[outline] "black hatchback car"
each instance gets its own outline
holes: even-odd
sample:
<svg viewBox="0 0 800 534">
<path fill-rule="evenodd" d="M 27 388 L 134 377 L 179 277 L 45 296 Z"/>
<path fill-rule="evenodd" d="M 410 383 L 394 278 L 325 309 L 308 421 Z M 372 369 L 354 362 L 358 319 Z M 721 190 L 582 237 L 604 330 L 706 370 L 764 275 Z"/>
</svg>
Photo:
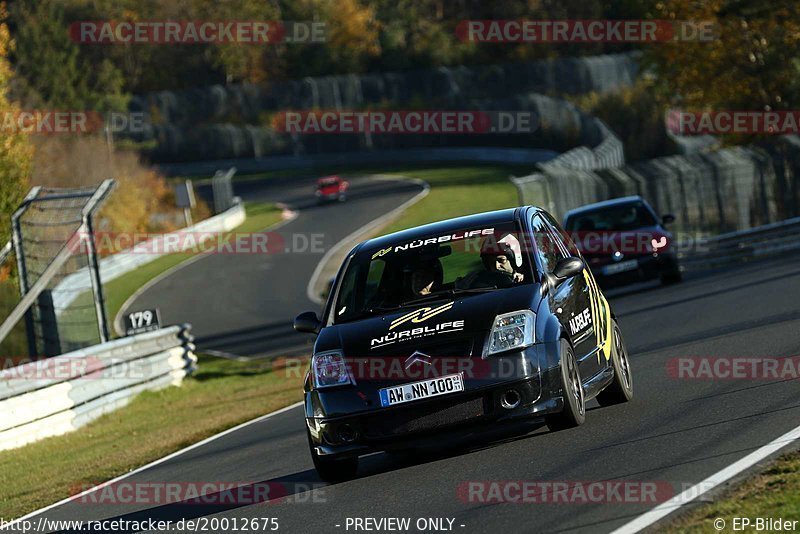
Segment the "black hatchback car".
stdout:
<svg viewBox="0 0 800 534">
<path fill-rule="evenodd" d="M 297 316 L 295 330 L 318 334 L 305 384 L 305 413 L 311 457 L 320 476 L 326 480 L 346 479 L 357 473 L 358 456 L 375 451 L 390 451 L 442 439 L 442 434 L 452 430 L 494 425 L 520 418 L 543 418 L 552 429 L 580 425 L 585 419 L 585 402 L 596 397 L 603 406 L 632 399 L 632 376 L 622 336 L 609 306 L 574 244 L 547 212 L 530 206 L 461 217 L 415 228 L 362 242 L 349 253 L 337 275 L 321 319 L 311 311 Z"/>
<path fill-rule="evenodd" d="M 658 218 L 654 209 L 641 196 L 628 196 L 583 206 L 570 211 L 565 215 L 564 226 L 580 250 L 601 287 L 611 287 L 641 281 L 660 279 L 664 285 L 679 282 L 682 277 L 672 235 L 665 227 L 676 219 L 671 213 Z"/>
</svg>

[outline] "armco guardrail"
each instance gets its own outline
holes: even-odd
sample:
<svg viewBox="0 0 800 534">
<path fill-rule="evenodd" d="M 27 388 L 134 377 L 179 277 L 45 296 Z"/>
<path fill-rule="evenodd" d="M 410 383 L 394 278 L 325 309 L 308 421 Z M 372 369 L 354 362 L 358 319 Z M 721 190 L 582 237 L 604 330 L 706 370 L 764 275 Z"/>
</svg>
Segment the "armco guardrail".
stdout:
<svg viewBox="0 0 800 534">
<path fill-rule="evenodd" d="M 767 256 L 800 250 L 800 217 L 737 232 L 732 232 L 715 236 L 699 241 L 695 251 L 679 253 L 682 269 L 688 271 L 696 271 L 721 267 L 732 264 L 756 260 Z"/>
<path fill-rule="evenodd" d="M 370 166 L 392 164 L 405 164 L 411 161 L 418 163 L 435 163 L 470 162 L 504 164 L 534 164 L 547 161 L 557 156 L 558 152 L 546 149 L 532 149 L 476 146 L 467 148 L 462 147 L 412 148 L 400 150 L 375 150 L 366 152 L 349 152 L 276 156 L 240 159 L 223 159 L 178 163 L 165 163 L 157 165 L 159 171 L 170 176 L 205 176 L 212 173 L 218 168 L 235 166 L 240 174 L 247 174 L 289 169 L 310 170 L 316 167 L 355 166 Z"/>
<path fill-rule="evenodd" d="M 172 385 L 179 385 L 184 377 L 195 369 L 197 360 L 188 325 L 170 327 L 97 345 L 59 356 L 29 363 L 0 371 L 0 450 L 15 448 L 43 438 L 62 434 L 78 428 L 104 414 L 127 404 L 133 396 L 145 390 L 156 390 Z"/>
</svg>

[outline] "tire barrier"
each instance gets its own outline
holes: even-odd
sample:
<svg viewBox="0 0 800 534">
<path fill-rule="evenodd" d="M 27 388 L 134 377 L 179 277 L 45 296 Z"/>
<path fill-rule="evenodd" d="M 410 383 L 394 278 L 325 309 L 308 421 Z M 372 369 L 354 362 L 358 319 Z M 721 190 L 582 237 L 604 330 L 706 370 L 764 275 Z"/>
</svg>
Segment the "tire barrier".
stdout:
<svg viewBox="0 0 800 534">
<path fill-rule="evenodd" d="M 638 74 L 638 54 L 629 53 L 591 57 L 564 58 L 517 64 L 429 69 L 415 72 L 336 76 L 301 79 L 266 86 L 244 85 L 220 86 L 154 93 L 133 98 L 129 111 L 143 114 L 144 120 L 141 129 L 119 135 L 154 147 L 146 151 L 150 159 L 158 163 L 280 156 L 299 156 L 348 152 L 450 147 L 479 147 L 540 148 L 563 152 L 602 137 L 596 120 L 581 113 L 572 104 L 543 95 L 548 93 L 579 94 L 593 91 L 604 92 L 631 85 Z M 508 136 L 488 134 L 435 134 L 372 135 L 368 134 L 307 135 L 278 132 L 272 128 L 272 117 L 281 110 L 383 110 L 386 102 L 391 102 L 396 109 L 409 109 L 532 112 L 539 122 L 532 133 L 515 135 L 509 143 Z M 619 161 L 615 148 L 611 155 L 601 152 L 604 158 Z"/>
<path fill-rule="evenodd" d="M 177 91 L 161 91 L 133 97 L 129 110 L 158 118 L 157 123 L 184 126 L 202 123 L 236 122 L 250 124 L 260 123 L 264 113 L 285 109 L 357 109 L 389 102 L 406 106 L 420 101 L 446 107 L 459 107 L 468 105 L 472 99 L 496 99 L 521 92 L 575 94 L 612 91 L 633 84 L 639 72 L 638 52 L 619 54 L 549 59 L 530 62 L 470 67 L 462 66 L 425 69 L 400 73 L 385 73 L 312 77 L 263 85 L 243 84 L 217 85 Z"/>
</svg>

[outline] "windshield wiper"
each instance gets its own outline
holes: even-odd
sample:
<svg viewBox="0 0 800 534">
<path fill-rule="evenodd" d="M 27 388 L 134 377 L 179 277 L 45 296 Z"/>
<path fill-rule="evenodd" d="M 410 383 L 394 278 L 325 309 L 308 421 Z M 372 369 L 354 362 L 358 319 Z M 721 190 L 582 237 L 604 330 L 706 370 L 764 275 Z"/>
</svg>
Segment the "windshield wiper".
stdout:
<svg viewBox="0 0 800 534">
<path fill-rule="evenodd" d="M 458 289 L 458 288 L 451 290 L 452 294 L 478 293 L 483 292 L 492 291 L 498 289 L 497 285 L 488 286 L 475 288 L 470 288 Z"/>
<path fill-rule="evenodd" d="M 457 288 L 438 291 L 422 297 L 401 303 L 400 307 L 411 305 L 418 303 L 427 302 L 433 300 L 438 300 L 446 296 L 451 295 L 451 296 L 463 294 L 478 293 L 492 291 L 498 289 L 496 285 L 490 286 L 476 288 L 469 288 L 459 289 Z"/>
</svg>

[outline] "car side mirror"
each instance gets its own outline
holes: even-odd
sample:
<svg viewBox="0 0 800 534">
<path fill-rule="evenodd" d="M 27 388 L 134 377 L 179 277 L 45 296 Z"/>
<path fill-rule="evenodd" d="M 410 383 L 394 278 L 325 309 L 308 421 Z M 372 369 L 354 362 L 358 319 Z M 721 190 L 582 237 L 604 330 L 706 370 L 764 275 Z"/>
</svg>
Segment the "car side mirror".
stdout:
<svg viewBox="0 0 800 534">
<path fill-rule="evenodd" d="M 549 290 L 554 289 L 566 280 L 581 273 L 585 267 L 585 264 L 581 258 L 573 256 L 559 260 L 551 273 L 546 273 L 542 285 L 542 295 L 546 294 Z"/>
<path fill-rule="evenodd" d="M 559 283 L 567 279 L 575 276 L 582 272 L 585 266 L 584 262 L 580 257 L 572 256 L 559 260 L 552 272 L 553 276 L 557 279 Z"/>
<path fill-rule="evenodd" d="M 294 319 L 293 328 L 298 332 L 318 334 L 321 327 L 321 322 L 315 312 L 308 311 L 300 314 Z"/>
<path fill-rule="evenodd" d="M 676 219 L 675 215 L 671 214 L 666 214 L 662 216 L 662 224 L 666 225 L 667 224 L 673 223 Z"/>
</svg>

